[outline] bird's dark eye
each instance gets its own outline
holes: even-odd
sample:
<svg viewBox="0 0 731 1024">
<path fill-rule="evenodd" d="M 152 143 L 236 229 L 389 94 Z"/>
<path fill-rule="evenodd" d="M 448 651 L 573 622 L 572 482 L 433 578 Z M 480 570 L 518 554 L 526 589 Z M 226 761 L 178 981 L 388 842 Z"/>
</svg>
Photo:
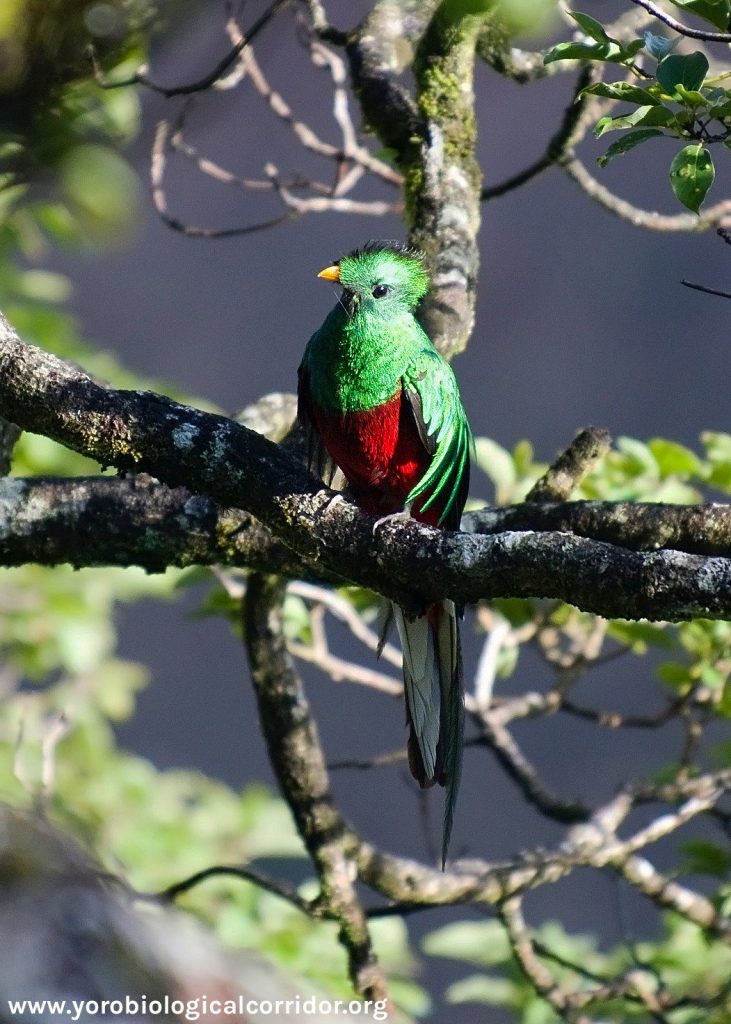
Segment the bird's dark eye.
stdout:
<svg viewBox="0 0 731 1024">
<path fill-rule="evenodd" d="M 383 284 L 378 284 L 373 288 L 372 293 L 373 297 L 377 299 L 384 297 L 388 293 L 389 289 L 387 285 Z"/>
</svg>

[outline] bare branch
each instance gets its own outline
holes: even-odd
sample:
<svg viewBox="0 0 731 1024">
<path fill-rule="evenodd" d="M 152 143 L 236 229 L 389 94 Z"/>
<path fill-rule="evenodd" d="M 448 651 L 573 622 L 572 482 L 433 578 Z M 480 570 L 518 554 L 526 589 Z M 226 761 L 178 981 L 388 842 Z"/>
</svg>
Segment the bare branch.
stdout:
<svg viewBox="0 0 731 1024">
<path fill-rule="evenodd" d="M 725 298 L 731 298 L 731 293 L 726 291 L 714 289 L 704 285 L 693 283 L 684 279 L 681 280 L 681 284 L 691 289 L 700 291 L 709 294 Z"/>
<path fill-rule="evenodd" d="M 526 502 L 542 503 L 569 499 L 575 489 L 596 464 L 609 452 L 611 445 L 611 436 L 605 428 L 588 427 L 581 431 L 552 464 L 543 476 L 533 486 L 526 496 Z"/>
<path fill-rule="evenodd" d="M 390 202 L 378 200 L 357 200 L 342 196 L 316 196 L 301 198 L 297 196 L 280 181 L 277 168 L 272 164 L 268 164 L 265 170 L 275 190 L 288 209 L 295 215 L 314 213 L 332 212 L 376 216 L 401 213 L 403 207 L 400 202 Z"/>
<path fill-rule="evenodd" d="M 361 616 L 347 599 L 326 588 L 300 582 L 289 584 L 288 592 L 325 607 L 334 617 L 347 626 L 352 635 L 368 649 L 381 657 L 395 667 L 401 670 L 402 658 L 400 651 L 389 643 L 382 644 L 377 633 L 368 627 Z"/>
<path fill-rule="evenodd" d="M 282 624 L 283 584 L 274 578 L 254 575 L 249 581 L 244 609 L 244 635 L 263 729 L 272 765 L 320 879 L 320 900 L 325 913 L 339 922 L 341 942 L 348 953 L 351 979 L 356 990 L 372 999 L 387 997 L 384 977 L 373 953 L 366 918 L 355 891 L 353 853 L 347 828 L 332 799 L 325 762 L 316 727 L 305 698 L 299 678 L 287 653 Z"/>
<path fill-rule="evenodd" d="M 527 168 L 496 185 L 483 188 L 480 198 L 485 201 L 500 197 L 522 186 L 547 168 L 561 161 L 584 138 L 589 126 L 588 114 L 594 106 L 590 96 L 583 92 L 592 83 L 601 79 L 602 67 L 595 64 L 587 64 L 582 68 L 573 91 L 571 101 L 566 108 L 559 129 L 551 138 L 543 155 Z M 556 67 L 559 61 L 546 67 Z"/>
<path fill-rule="evenodd" d="M 727 43 L 731 42 L 731 33 L 692 28 L 683 24 L 666 12 L 651 0 L 630 0 L 632 2 L 643 8 L 649 13 L 675 31 L 687 37 L 712 42 Z"/>
<path fill-rule="evenodd" d="M 165 184 L 165 174 L 167 166 L 167 159 L 173 131 L 168 121 L 162 119 L 158 124 L 154 137 L 151 154 L 150 167 L 151 192 L 155 208 L 162 221 L 170 228 L 187 236 L 211 239 L 237 236 L 256 232 L 276 226 L 299 215 L 298 211 L 292 208 L 286 209 L 283 213 L 263 221 L 238 227 L 217 229 L 200 227 L 186 224 L 169 212 Z M 179 133 L 180 129 L 176 124 L 175 133 Z M 211 169 L 210 164 L 206 171 L 210 173 Z"/>
<path fill-rule="evenodd" d="M 235 63 L 244 49 L 259 33 L 283 8 L 289 4 L 291 0 L 274 0 L 254 23 L 249 30 L 206 75 L 188 84 L 166 87 L 159 84 L 149 77 L 146 66 L 139 68 L 137 72 L 125 79 L 112 81 L 105 79 L 98 64 L 94 51 L 90 51 L 97 83 L 103 89 L 114 89 L 137 85 L 142 85 L 168 98 L 176 96 L 189 96 L 209 89 L 222 79 Z"/>
<path fill-rule="evenodd" d="M 333 28 L 330 23 L 326 13 L 324 4 L 319 0 L 303 0 L 309 12 L 312 27 L 317 36 L 325 42 L 333 43 L 334 45 L 345 46 L 347 41 L 347 33 L 341 32 Z"/>
<path fill-rule="evenodd" d="M 667 702 L 666 707 L 654 714 L 630 714 L 587 707 L 577 704 L 563 696 L 560 700 L 560 710 L 582 719 L 594 722 L 598 725 L 614 729 L 625 728 L 654 729 L 659 728 L 678 717 L 679 713 L 689 702 L 693 700 L 695 691 Z"/>
<path fill-rule="evenodd" d="M 328 771 L 334 771 L 347 769 L 354 770 L 365 771 L 379 767 L 390 766 L 397 764 L 406 763 L 407 757 L 405 749 L 403 747 L 398 750 L 371 757 L 367 759 L 360 759 L 350 758 L 337 761 L 332 761 L 328 762 Z"/>
<path fill-rule="evenodd" d="M 403 694 L 403 685 L 398 679 L 354 662 L 333 655 L 327 647 L 303 644 L 293 641 L 288 641 L 288 653 L 301 660 L 313 664 L 324 672 L 336 683 L 343 681 L 360 685 L 391 696 L 399 696 Z"/>
<path fill-rule="evenodd" d="M 709 899 L 697 892 L 691 890 L 659 872 L 646 858 L 635 855 L 624 859 L 620 857 L 612 864 L 619 874 L 653 903 L 664 909 L 669 909 L 695 924 L 706 932 L 731 945 L 731 921 L 720 913 Z"/>
<path fill-rule="evenodd" d="M 289 885 L 277 881 L 254 869 L 237 865 L 213 865 L 198 872 L 155 893 L 133 893 L 138 898 L 157 902 L 172 903 L 180 896 L 211 878 L 231 877 L 250 882 L 266 892 L 279 896 L 309 917 L 317 917 L 321 916 L 316 905 L 300 896 L 296 889 Z"/>
<path fill-rule="evenodd" d="M 590 810 L 579 802 L 563 801 L 550 791 L 506 727 L 496 720 L 488 712 L 477 716 L 483 735 L 483 742 L 491 748 L 505 771 L 517 785 L 527 801 L 548 818 L 566 823 L 573 823 L 586 820 L 590 814 Z"/>
<path fill-rule="evenodd" d="M 583 164 L 576 156 L 569 154 L 558 163 L 589 197 L 620 218 L 636 226 L 662 232 L 682 231 L 693 232 L 701 232 L 725 224 L 731 215 L 731 200 L 724 200 L 698 214 L 681 214 L 667 215 L 642 209 L 618 197 L 594 178 Z"/>
<path fill-rule="evenodd" d="M 500 918 L 505 927 L 514 956 L 524 975 L 536 992 L 545 999 L 562 1019 L 573 1024 L 592 1024 L 586 1016 L 575 1011 L 571 1006 L 566 994 L 551 973 L 539 959 L 522 912 L 522 899 L 518 896 L 514 896 L 500 903 L 498 907 Z"/>
<path fill-rule="evenodd" d="M 338 147 L 322 140 L 310 126 L 296 118 L 291 108 L 283 96 L 271 87 L 251 48 L 243 49 L 241 56 L 242 66 L 253 86 L 266 101 L 275 115 L 287 125 L 304 148 L 329 159 L 352 162 L 390 183 L 399 186 L 402 182 L 402 177 L 394 168 L 375 157 L 364 147 L 358 144 L 354 126 L 348 110 L 345 61 L 317 40 L 311 40 L 310 47 L 313 64 L 329 69 L 333 87 L 333 113 L 341 133 L 342 145 Z"/>
</svg>

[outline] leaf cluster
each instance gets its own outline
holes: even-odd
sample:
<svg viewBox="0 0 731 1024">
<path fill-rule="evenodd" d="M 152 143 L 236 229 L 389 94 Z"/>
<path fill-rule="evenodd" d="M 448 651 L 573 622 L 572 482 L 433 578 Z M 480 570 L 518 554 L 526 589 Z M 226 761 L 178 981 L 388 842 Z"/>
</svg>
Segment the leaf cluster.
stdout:
<svg viewBox="0 0 731 1024">
<path fill-rule="evenodd" d="M 581 95 L 630 105 L 629 113 L 602 115 L 593 130 L 598 139 L 611 132 L 623 133 L 597 160 L 600 167 L 654 138 L 665 136 L 685 143 L 673 157 L 668 171 L 670 184 L 677 200 L 694 213 L 698 213 L 714 181 L 715 167 L 709 148 L 714 144 L 731 145 L 731 92 L 723 86 L 726 74 L 709 75 L 709 60 L 701 50 L 683 54 L 673 52 L 679 41 L 649 32 L 626 43 L 612 37 L 598 20 L 582 12 L 570 12 L 583 34 L 582 40 L 558 43 L 543 57 L 546 64 L 569 59 L 595 62 L 625 68 L 625 80 L 596 82 L 585 89 Z M 678 4 L 715 25 L 728 24 L 728 0 L 698 2 Z"/>
</svg>

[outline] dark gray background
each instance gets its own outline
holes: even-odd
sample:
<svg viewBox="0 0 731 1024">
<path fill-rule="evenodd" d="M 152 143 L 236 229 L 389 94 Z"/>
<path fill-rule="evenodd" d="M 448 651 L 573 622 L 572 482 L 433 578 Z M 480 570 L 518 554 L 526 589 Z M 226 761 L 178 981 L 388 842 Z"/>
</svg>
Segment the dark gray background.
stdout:
<svg viewBox="0 0 731 1024">
<path fill-rule="evenodd" d="M 731 286 L 731 250 L 713 235 L 663 234 L 637 230 L 592 203 L 560 171 L 550 170 L 521 190 L 484 207 L 478 317 L 471 346 L 454 364 L 473 429 L 508 446 L 530 437 L 540 458 L 549 459 L 586 423 L 607 426 L 614 436 L 668 436 L 694 447 L 702 429 L 729 430 L 727 303 L 680 287 L 683 276 L 722 288 Z M 315 215 L 265 233 L 219 241 L 186 239 L 164 227 L 145 201 L 137 238 L 117 251 L 57 256 L 54 263 L 74 281 L 73 307 L 88 337 L 116 352 L 134 371 L 159 376 L 233 411 L 271 390 L 293 390 L 302 349 L 333 303 L 333 292 L 314 276 L 328 261 L 370 237 L 404 237 L 398 219 Z M 186 617 L 199 597 L 190 594 L 181 605 L 145 604 L 119 610 L 122 653 L 150 665 L 153 683 L 140 697 L 138 713 L 121 731 L 122 740 L 160 765 L 196 767 L 236 786 L 272 777 L 261 740 L 242 651 L 224 622 Z M 656 733 L 619 735 L 580 724 L 552 719 L 517 726 L 516 735 L 560 793 L 589 800 L 607 796 L 625 776 L 660 767 L 667 757 L 666 741 Z M 517 171 L 541 153 L 571 95 L 571 76 L 524 86 L 510 85 L 482 65 L 477 72 L 480 154 L 488 185 Z M 242 174 L 258 175 L 265 161 L 327 176 L 330 170 L 304 154 L 246 86 L 235 93 L 202 96 L 190 118 L 191 137 L 205 153 Z M 559 838 L 559 830 L 535 816 L 485 751 L 468 750 L 452 850 L 496 859 Z M 376 754 L 404 743 L 402 710 L 394 700 L 328 681 L 307 670 L 305 677 L 330 759 Z M 400 853 L 425 855 L 417 800 L 402 768 L 334 775 L 335 795 L 364 835 Z M 532 924 L 559 915 L 568 929 L 598 930 L 609 943 L 622 937 L 621 914 L 638 930 L 652 928 L 652 915 L 611 881 L 584 874 L 533 895 L 526 904 Z M 302 115 L 335 142 L 326 80 L 310 69 L 295 41 L 287 14 L 262 35 L 256 50 L 271 79 Z M 184 81 L 209 68 L 227 48 L 221 3 L 196 7 L 159 41 L 152 66 L 156 78 L 167 83 Z M 193 223 L 228 227 L 259 218 L 269 202 L 208 182 L 182 164 L 170 175 L 169 200 L 173 213 Z M 657 139 L 597 174 L 623 196 L 662 212 L 679 212 L 665 175 L 675 144 Z M 662 697 L 648 663 L 633 660 L 595 672 L 581 694 L 606 706 L 657 708 Z M 180 105 L 147 95 L 142 135 L 129 155 L 145 176 L 154 124 Z M 501 692 L 545 687 L 550 682 L 538 660 L 528 657 Z M 473 1008 L 443 1008 L 437 1019 L 458 1022 L 508 1019 Z M 470 970 L 429 960 L 426 982 L 436 988 Z M 469 617 L 465 627 L 467 679 L 476 662 L 480 643 Z M 448 920 L 445 912 L 431 912 L 411 921 L 415 936 Z M 476 472 L 472 494 L 491 500 L 490 483 Z M 590 167 L 605 145 L 589 141 L 582 150 Z M 336 20 L 352 18 L 356 5 L 332 4 Z M 442 799 L 431 799 L 432 826 L 438 831 Z M 721 172 L 711 196 L 721 198 L 729 174 Z"/>
</svg>

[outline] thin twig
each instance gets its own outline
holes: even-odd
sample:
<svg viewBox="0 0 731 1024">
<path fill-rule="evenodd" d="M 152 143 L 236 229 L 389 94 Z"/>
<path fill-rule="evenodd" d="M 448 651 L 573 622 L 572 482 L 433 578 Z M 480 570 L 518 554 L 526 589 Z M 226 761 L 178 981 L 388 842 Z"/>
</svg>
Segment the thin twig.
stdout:
<svg viewBox="0 0 731 1024">
<path fill-rule="evenodd" d="M 682 278 L 681 284 L 691 289 L 697 290 L 707 294 L 725 298 L 731 298 L 731 293 L 695 283 L 690 282 Z"/>
<path fill-rule="evenodd" d="M 371 651 L 375 652 L 379 650 L 380 638 L 364 621 L 348 600 L 333 590 L 301 581 L 295 581 L 288 586 L 288 592 L 311 602 L 324 605 L 331 614 L 348 628 L 352 635 Z M 392 643 L 385 643 L 380 649 L 380 656 L 386 661 L 400 670 L 402 666 L 402 654 Z"/>
<path fill-rule="evenodd" d="M 585 821 L 589 818 L 590 810 L 578 801 L 572 802 L 563 801 L 552 793 L 541 778 L 538 772 L 525 755 L 510 732 L 501 724 L 493 720 L 492 715 L 488 712 L 479 716 L 478 720 L 483 733 L 483 742 L 490 747 L 507 774 L 517 785 L 527 801 L 546 817 L 566 823 Z"/>
<path fill-rule="evenodd" d="M 481 195 L 482 201 L 488 201 L 502 196 L 526 184 L 543 171 L 557 163 L 583 139 L 589 127 L 588 109 L 593 105 L 593 100 L 584 90 L 593 83 L 601 79 L 602 69 L 597 65 L 586 64 L 581 70 L 575 85 L 570 102 L 565 109 L 559 129 L 551 138 L 542 156 L 527 167 L 496 185 L 483 188 Z"/>
<path fill-rule="evenodd" d="M 261 889 L 282 898 L 309 917 L 321 917 L 317 904 L 302 898 L 293 886 L 277 881 L 254 869 L 235 865 L 214 865 L 201 870 L 182 880 L 154 893 L 134 893 L 137 897 L 147 900 L 168 903 L 174 902 L 178 897 L 211 878 L 232 877 L 252 883 Z"/>
<path fill-rule="evenodd" d="M 651 0 L 630 0 L 632 2 L 643 8 L 653 16 L 680 34 L 687 37 L 712 42 L 727 43 L 731 42 L 731 33 L 692 28 L 685 25 L 666 12 Z"/>
<path fill-rule="evenodd" d="M 702 232 L 725 222 L 731 215 L 731 200 L 723 200 L 699 214 L 682 214 L 666 215 L 640 208 L 617 196 L 599 182 L 576 156 L 572 155 L 558 161 L 558 165 L 573 179 L 586 194 L 612 213 L 635 226 L 662 232 L 684 231 L 689 232 Z"/>
<path fill-rule="evenodd" d="M 237 60 L 244 49 L 275 16 L 288 4 L 291 0 L 275 0 L 256 21 L 249 30 L 210 71 L 200 78 L 188 84 L 168 87 L 163 86 L 151 79 L 145 66 L 140 67 L 134 74 L 124 79 L 110 81 L 105 78 L 98 63 L 93 48 L 90 52 L 97 84 L 103 89 L 113 89 L 136 85 L 142 85 L 168 98 L 176 96 L 189 96 L 209 89 L 222 79 Z"/>
<path fill-rule="evenodd" d="M 253 233 L 274 227 L 300 215 L 294 208 L 289 208 L 279 215 L 260 222 L 232 228 L 215 229 L 188 225 L 169 212 L 164 180 L 167 163 L 167 156 L 172 132 L 170 124 L 167 120 L 161 120 L 158 124 L 153 141 L 150 164 L 150 176 L 152 197 L 155 208 L 162 221 L 170 228 L 187 236 L 210 239 L 232 237 Z"/>
</svg>

